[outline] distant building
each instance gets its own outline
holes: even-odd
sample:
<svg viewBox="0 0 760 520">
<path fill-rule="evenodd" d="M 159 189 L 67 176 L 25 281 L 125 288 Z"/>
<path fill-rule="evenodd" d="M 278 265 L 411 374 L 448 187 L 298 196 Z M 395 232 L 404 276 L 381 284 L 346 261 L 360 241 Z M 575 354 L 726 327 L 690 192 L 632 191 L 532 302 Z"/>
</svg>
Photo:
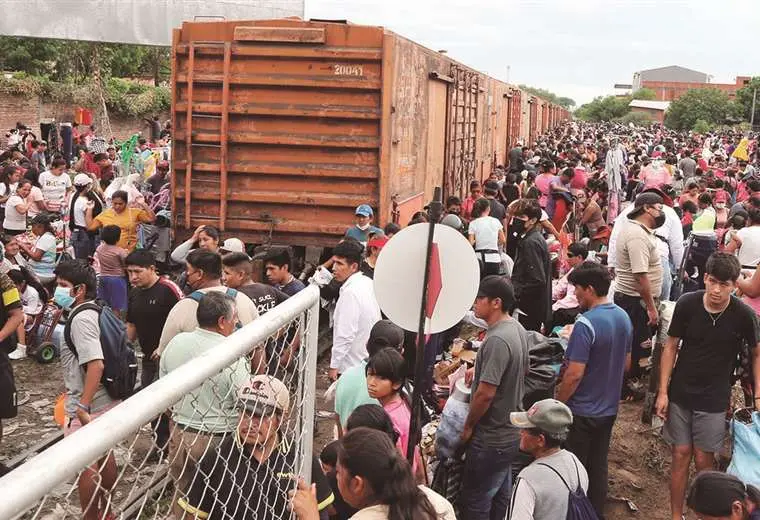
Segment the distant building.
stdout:
<svg viewBox="0 0 760 520">
<path fill-rule="evenodd" d="M 677 99 L 687 91 L 691 89 L 717 89 L 726 93 L 733 100 L 738 90 L 749 84 L 751 77 L 747 76 L 738 76 L 734 84 L 728 84 L 710 83 L 711 76 L 704 73 L 678 66 L 669 66 L 636 72 L 633 77 L 632 90 L 634 91 L 644 88 L 653 90 L 656 94 L 657 101 L 672 101 Z"/>
<path fill-rule="evenodd" d="M 671 103 L 668 101 L 633 100 L 628 104 L 632 112 L 638 112 L 646 114 L 651 119 L 656 122 L 662 123 L 664 122 L 665 114 L 670 104 Z"/>
</svg>

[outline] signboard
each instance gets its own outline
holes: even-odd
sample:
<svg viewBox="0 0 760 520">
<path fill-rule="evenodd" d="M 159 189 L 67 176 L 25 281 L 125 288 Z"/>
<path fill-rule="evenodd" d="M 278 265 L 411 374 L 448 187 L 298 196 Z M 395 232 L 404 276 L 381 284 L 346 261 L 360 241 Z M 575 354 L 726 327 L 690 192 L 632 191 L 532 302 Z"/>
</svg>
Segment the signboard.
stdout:
<svg viewBox="0 0 760 520">
<path fill-rule="evenodd" d="M 448 329 L 460 321 L 473 304 L 479 285 L 479 265 L 472 247 L 462 234 L 447 226 L 436 224 L 431 255 L 425 326 L 425 333 L 437 333 Z M 429 224 L 421 223 L 403 229 L 384 246 L 377 260 L 374 275 L 374 288 L 376 297 L 382 311 L 395 323 L 406 330 L 418 332 Z"/>
<path fill-rule="evenodd" d="M 185 21 L 269 19 L 295 16 L 304 18 L 304 0 L 65 0 L 2 0 L 2 15 L 0 19 L 0 34 L 5 35 L 164 46 L 171 46 L 172 30 L 181 26 Z"/>
</svg>

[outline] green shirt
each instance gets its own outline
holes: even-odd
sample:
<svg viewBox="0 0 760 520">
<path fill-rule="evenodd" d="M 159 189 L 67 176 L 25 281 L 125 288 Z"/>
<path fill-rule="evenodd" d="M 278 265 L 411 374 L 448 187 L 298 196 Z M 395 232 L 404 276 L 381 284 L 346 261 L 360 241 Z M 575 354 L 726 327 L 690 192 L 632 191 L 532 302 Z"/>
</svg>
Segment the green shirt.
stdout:
<svg viewBox="0 0 760 520">
<path fill-rule="evenodd" d="M 234 363 L 219 373 L 205 380 L 199 388 L 187 394 L 173 406 L 172 419 L 182 427 L 189 427 L 203 432 L 214 433 L 222 433 L 236 431 L 239 415 L 235 407 L 237 391 L 250 377 L 249 367 L 243 357 Z M 181 365 L 219 346 L 226 338 L 220 334 L 199 328 L 191 332 L 180 333 L 168 343 L 160 358 L 160 378 L 164 376 Z"/>
<path fill-rule="evenodd" d="M 368 394 L 366 375 L 366 371 L 367 361 L 365 360 L 359 365 L 352 367 L 344 372 L 339 379 L 336 389 L 335 398 L 335 411 L 339 418 L 341 426 L 345 426 L 349 416 L 358 406 L 365 404 L 381 404 L 375 399 L 371 398 Z"/>
</svg>

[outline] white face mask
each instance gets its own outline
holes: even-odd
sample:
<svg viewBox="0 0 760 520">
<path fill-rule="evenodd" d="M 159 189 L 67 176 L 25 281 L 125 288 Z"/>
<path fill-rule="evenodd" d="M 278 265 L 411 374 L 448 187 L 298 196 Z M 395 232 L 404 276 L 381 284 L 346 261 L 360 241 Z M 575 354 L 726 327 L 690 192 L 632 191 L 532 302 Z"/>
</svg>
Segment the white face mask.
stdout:
<svg viewBox="0 0 760 520">
<path fill-rule="evenodd" d="M 370 224 L 368 223 L 363 225 L 357 224 L 356 223 L 356 227 L 363 231 L 367 230 L 370 226 Z"/>
<path fill-rule="evenodd" d="M 716 203 L 715 206 L 718 209 L 725 209 L 726 205 L 725 203 Z"/>
</svg>

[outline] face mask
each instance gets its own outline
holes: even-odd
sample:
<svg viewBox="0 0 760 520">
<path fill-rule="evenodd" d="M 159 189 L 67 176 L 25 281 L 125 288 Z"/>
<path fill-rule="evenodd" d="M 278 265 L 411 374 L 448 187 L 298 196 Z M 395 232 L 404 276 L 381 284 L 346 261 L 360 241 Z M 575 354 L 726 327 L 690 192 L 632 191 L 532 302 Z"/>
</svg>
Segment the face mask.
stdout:
<svg viewBox="0 0 760 520">
<path fill-rule="evenodd" d="M 514 218 L 512 222 L 514 232 L 518 234 L 518 235 L 522 235 L 525 232 L 526 222 L 525 220 Z"/>
<path fill-rule="evenodd" d="M 658 228 L 665 224 L 666 218 L 664 212 L 660 212 L 658 216 L 654 218 L 654 228 Z"/>
<path fill-rule="evenodd" d="M 726 205 L 725 203 L 716 203 L 715 206 L 718 209 L 725 209 Z"/>
<path fill-rule="evenodd" d="M 357 224 L 356 223 L 356 227 L 363 231 L 367 230 L 370 226 L 370 224 L 368 223 L 363 225 Z"/>
<path fill-rule="evenodd" d="M 75 297 L 71 295 L 71 289 L 64 287 L 57 286 L 54 295 L 54 302 L 58 305 L 64 309 L 70 309 L 75 301 Z"/>
</svg>

